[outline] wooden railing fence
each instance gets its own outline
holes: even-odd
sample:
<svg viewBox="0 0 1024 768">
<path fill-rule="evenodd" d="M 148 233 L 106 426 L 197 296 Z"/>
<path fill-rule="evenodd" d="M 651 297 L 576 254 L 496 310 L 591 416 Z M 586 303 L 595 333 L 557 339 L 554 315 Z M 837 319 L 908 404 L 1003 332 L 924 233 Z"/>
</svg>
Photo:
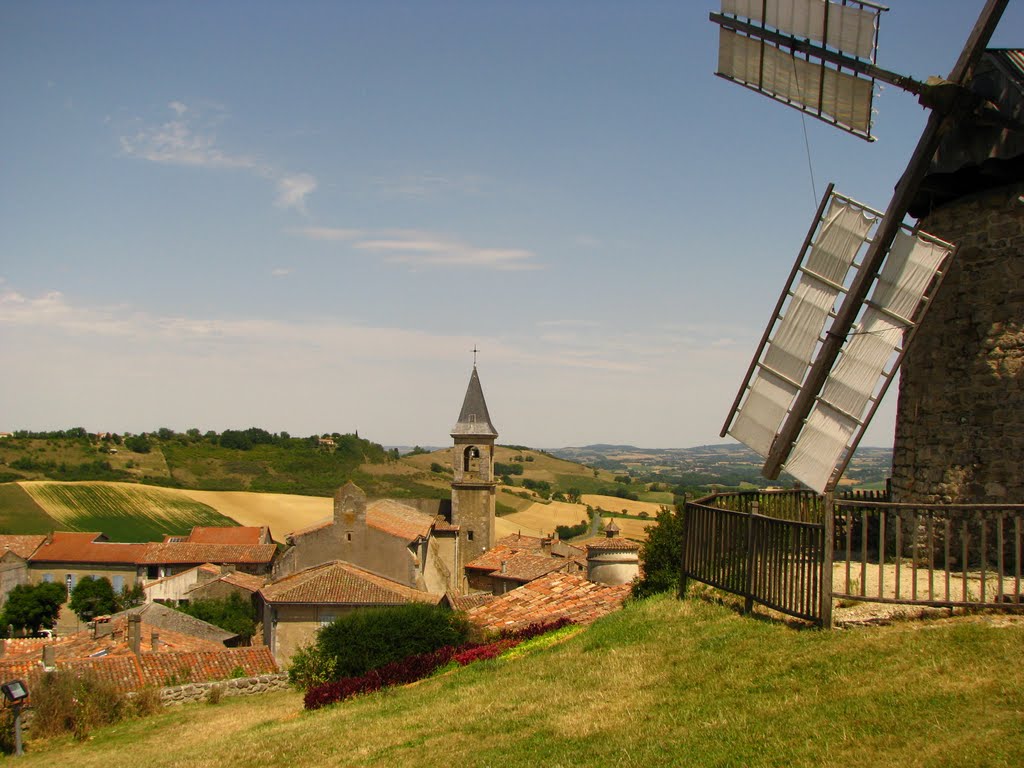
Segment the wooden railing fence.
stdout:
<svg viewBox="0 0 1024 768">
<path fill-rule="evenodd" d="M 852 493 L 833 499 L 802 490 L 720 493 L 685 504 L 682 584 L 691 578 L 744 597 L 747 611 L 756 603 L 830 627 L 833 599 L 950 607 L 1024 607 L 1022 591 L 1022 561 L 1024 557 L 1024 505 L 916 505 L 891 503 L 884 492 Z"/>
</svg>

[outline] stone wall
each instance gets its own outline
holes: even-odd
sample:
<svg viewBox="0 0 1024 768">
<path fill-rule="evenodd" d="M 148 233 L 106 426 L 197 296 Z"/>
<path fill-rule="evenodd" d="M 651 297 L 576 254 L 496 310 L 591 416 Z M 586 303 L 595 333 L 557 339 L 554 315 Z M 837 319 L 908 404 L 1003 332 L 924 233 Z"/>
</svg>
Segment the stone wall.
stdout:
<svg viewBox="0 0 1024 768">
<path fill-rule="evenodd" d="M 251 677 L 187 684 L 162 688 L 160 694 L 162 702 L 165 706 L 203 701 L 207 701 L 212 688 L 219 688 L 223 697 L 260 695 L 264 693 L 289 690 L 288 674 L 278 673 Z"/>
<path fill-rule="evenodd" d="M 969 196 L 936 210 L 921 222 L 923 230 L 960 245 L 960 250 L 902 366 L 893 461 L 893 493 L 896 501 L 927 503 L 1024 503 L 1024 260 L 1024 184 L 1016 184 Z"/>
</svg>

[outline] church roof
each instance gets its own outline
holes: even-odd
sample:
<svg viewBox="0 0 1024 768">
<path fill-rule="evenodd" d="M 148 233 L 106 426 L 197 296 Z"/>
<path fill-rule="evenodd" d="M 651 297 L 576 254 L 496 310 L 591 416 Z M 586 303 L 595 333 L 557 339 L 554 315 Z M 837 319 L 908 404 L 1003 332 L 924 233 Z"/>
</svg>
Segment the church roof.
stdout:
<svg viewBox="0 0 1024 768">
<path fill-rule="evenodd" d="M 498 434 L 490 419 L 477 371 L 474 366 L 460 414 L 457 422 L 450 433 L 454 437 L 460 435 L 491 437 L 497 438 Z"/>
</svg>

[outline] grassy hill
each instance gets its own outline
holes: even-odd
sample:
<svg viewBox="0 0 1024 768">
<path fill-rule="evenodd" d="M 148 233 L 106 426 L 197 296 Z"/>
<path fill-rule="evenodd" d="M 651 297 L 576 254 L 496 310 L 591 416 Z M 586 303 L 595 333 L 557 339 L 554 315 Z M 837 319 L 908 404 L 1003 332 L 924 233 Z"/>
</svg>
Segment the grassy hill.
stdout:
<svg viewBox="0 0 1024 768">
<path fill-rule="evenodd" d="M 187 534 L 193 526 L 235 526 L 235 521 L 218 513 L 213 507 L 163 489 L 137 485 L 100 483 L 75 483 L 28 482 L 0 486 L 0 494 L 11 486 L 18 489 L 35 504 L 42 514 L 9 514 L 11 533 L 46 533 L 52 530 L 103 532 L 113 541 L 131 542 L 160 540 L 167 534 Z M 5 502 L 0 495 L 0 506 Z"/>
<path fill-rule="evenodd" d="M 133 482 L 177 488 L 217 491 L 246 491 L 328 496 L 350 479 L 358 484 L 371 496 L 400 498 L 419 497 L 442 497 L 448 485 L 428 472 L 406 466 L 396 454 L 355 435 L 332 435 L 329 446 L 315 438 L 295 438 L 254 428 L 246 431 L 226 431 L 220 435 L 178 434 L 166 429 L 154 434 L 107 441 L 88 435 L 20 435 L 0 440 L 0 481 L 43 480 L 77 481 L 90 480 Z"/>
<path fill-rule="evenodd" d="M 739 616 L 730 607 L 699 601 L 656 598 L 629 606 L 559 645 L 514 658 L 480 663 L 402 689 L 372 694 L 316 712 L 303 712 L 299 693 L 176 707 L 156 716 L 98 731 L 87 741 L 30 742 L 23 766 L 75 765 L 79 768 L 201 766 L 291 768 L 330 766 L 503 766 L 853 766 L 1014 766 L 1024 750 L 1024 671 L 1018 657 L 1024 642 L 1024 623 L 992 615 L 824 632 Z"/>
</svg>

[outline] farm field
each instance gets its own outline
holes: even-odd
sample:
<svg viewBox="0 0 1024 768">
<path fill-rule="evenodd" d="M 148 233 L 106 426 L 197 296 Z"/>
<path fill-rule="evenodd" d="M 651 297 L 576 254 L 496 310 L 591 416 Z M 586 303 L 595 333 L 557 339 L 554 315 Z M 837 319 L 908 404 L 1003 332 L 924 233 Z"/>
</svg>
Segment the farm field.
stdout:
<svg viewBox="0 0 1024 768">
<path fill-rule="evenodd" d="M 294 530 L 305 527 L 331 516 L 333 512 L 333 499 L 326 497 L 303 496 L 283 494 L 228 491 L 210 491 L 176 490 L 176 492 L 209 506 L 241 525 L 248 526 L 268 525 L 275 540 L 283 542 L 286 534 Z"/>
<path fill-rule="evenodd" d="M 228 526 L 236 524 L 233 520 L 220 514 L 212 507 L 168 489 L 131 484 L 96 482 L 64 483 L 49 481 L 29 481 L 18 484 L 61 530 L 103 532 L 113 541 L 153 541 L 162 539 L 166 534 L 186 534 L 195 526 Z"/>
<path fill-rule="evenodd" d="M 564 502 L 555 502 L 545 503 L 535 502 L 523 511 L 501 516 L 500 520 L 506 521 L 517 527 L 512 532 L 521 528 L 525 534 L 527 529 L 541 532 L 545 535 L 553 533 L 556 526 L 561 525 L 576 525 L 588 519 L 585 505 Z"/>
<path fill-rule="evenodd" d="M 661 510 L 661 504 L 642 501 L 634 501 L 613 496 L 590 494 L 584 494 L 581 498 L 583 504 L 606 511 L 618 513 L 623 512 L 632 515 L 638 515 L 642 512 L 646 512 L 653 519 Z"/>
<path fill-rule="evenodd" d="M 12 482 L 0 484 L 0 530 L 6 533 L 23 535 L 48 533 L 58 527 L 57 521 L 48 515 L 25 490 L 20 484 Z"/>
</svg>

